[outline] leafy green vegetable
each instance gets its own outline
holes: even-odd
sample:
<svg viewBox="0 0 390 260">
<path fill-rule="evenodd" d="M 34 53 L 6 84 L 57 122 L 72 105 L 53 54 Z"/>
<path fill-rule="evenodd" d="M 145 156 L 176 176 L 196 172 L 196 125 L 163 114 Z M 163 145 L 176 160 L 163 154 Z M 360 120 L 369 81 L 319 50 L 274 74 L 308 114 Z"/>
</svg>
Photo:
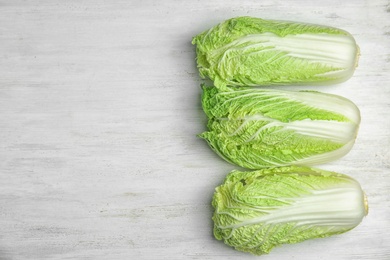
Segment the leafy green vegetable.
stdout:
<svg viewBox="0 0 390 260">
<path fill-rule="evenodd" d="M 272 248 L 279 245 L 297 243 L 308 239 L 325 237 L 346 232 L 357 226 L 368 212 L 368 207 L 365 195 L 357 181 L 345 175 L 318 169 L 303 167 L 292 166 L 259 170 L 251 172 L 234 171 L 229 174 L 222 185 L 216 188 L 212 203 L 215 210 L 213 217 L 215 237 L 238 250 L 252 253 L 257 255 L 269 253 Z"/>
<path fill-rule="evenodd" d="M 360 121 L 360 113 L 358 108 L 350 101 L 340 96 L 312 91 L 288 91 L 268 89 L 244 88 L 237 88 L 225 91 L 212 87 L 203 86 L 202 106 L 209 119 L 208 126 L 209 130 L 199 135 L 201 138 L 205 139 L 213 150 L 228 162 L 250 169 L 256 169 L 275 166 L 298 165 L 312 165 L 324 163 L 340 158 L 350 151 L 355 141 Z"/>
<path fill-rule="evenodd" d="M 279 85 L 292 84 L 312 84 L 337 83 L 349 79 L 353 74 L 358 61 L 359 49 L 354 39 L 348 32 L 335 28 L 323 26 L 293 22 L 266 20 L 249 17 L 238 17 L 223 22 L 193 38 L 192 43 L 196 45 L 198 67 L 201 77 L 208 77 L 213 80 L 216 87 L 235 86 Z"/>
</svg>

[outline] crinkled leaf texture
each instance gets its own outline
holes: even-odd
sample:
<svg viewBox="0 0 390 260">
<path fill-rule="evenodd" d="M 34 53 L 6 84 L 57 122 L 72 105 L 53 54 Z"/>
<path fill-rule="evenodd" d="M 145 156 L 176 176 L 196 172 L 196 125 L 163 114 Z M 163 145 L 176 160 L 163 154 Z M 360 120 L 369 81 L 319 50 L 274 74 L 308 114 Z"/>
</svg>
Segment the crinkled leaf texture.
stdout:
<svg viewBox="0 0 390 260">
<path fill-rule="evenodd" d="M 199 135 L 201 138 L 205 139 L 213 150 L 224 159 L 232 164 L 251 169 L 258 169 L 266 167 L 294 165 L 316 165 L 336 160 L 349 152 L 355 141 L 360 122 L 360 112 L 356 105 L 347 99 L 336 95 L 310 91 L 288 91 L 269 89 L 247 88 L 236 88 L 223 91 L 213 87 L 203 86 L 202 106 L 209 119 L 208 126 L 209 130 Z"/>
<path fill-rule="evenodd" d="M 213 80 L 216 87 L 233 86 L 255 86 L 297 84 L 325 84 L 342 82 L 350 78 L 353 74 L 358 62 L 359 49 L 353 37 L 346 31 L 331 27 L 293 22 L 266 20 L 250 17 L 237 17 L 225 21 L 194 37 L 192 41 L 196 46 L 198 68 L 202 77 L 208 77 Z"/>
<path fill-rule="evenodd" d="M 289 244 L 301 242 L 309 239 L 326 237 L 346 232 L 357 226 L 368 212 L 368 205 L 365 195 L 357 181 L 345 175 L 313 168 L 292 166 L 288 167 L 271 168 L 248 172 L 233 171 L 226 178 L 224 183 L 216 189 L 212 203 L 215 210 L 213 217 L 215 237 L 238 250 L 258 255 L 269 253 L 273 247 L 283 244 Z"/>
</svg>

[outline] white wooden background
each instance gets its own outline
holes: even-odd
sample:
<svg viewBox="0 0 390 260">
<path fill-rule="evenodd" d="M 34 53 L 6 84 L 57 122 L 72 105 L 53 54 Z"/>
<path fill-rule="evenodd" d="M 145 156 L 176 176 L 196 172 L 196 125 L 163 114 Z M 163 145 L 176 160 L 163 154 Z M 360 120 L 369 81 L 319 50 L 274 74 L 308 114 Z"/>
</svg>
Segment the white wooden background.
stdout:
<svg viewBox="0 0 390 260">
<path fill-rule="evenodd" d="M 284 259 L 390 259 L 390 5 L 388 0 L 303 0 L 293 1 L 271 0 L 251 1 L 217 0 L 180 1 L 134 0 L 12 1 L 0 0 L 0 259 Z M 200 79 L 196 70 L 194 48 L 190 43 L 193 36 L 226 19 L 241 15 L 309 22 L 339 27 L 353 34 L 361 49 L 360 64 L 352 79 L 342 84 L 313 89 L 342 95 L 354 101 L 361 109 L 362 121 L 358 138 L 352 151 L 342 159 L 319 167 L 348 174 L 360 181 L 368 196 L 370 213 L 357 228 L 345 234 L 277 248 L 269 255 L 258 257 L 236 251 L 213 238 L 210 202 L 214 189 L 234 167 L 216 156 L 196 134 L 206 130 L 206 119 L 200 107 Z"/>
</svg>

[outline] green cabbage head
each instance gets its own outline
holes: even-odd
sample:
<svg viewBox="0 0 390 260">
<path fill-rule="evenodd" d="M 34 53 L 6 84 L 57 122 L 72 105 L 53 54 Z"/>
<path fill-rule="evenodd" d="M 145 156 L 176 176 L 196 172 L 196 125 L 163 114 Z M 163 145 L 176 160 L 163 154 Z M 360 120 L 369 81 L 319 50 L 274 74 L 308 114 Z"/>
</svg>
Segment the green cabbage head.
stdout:
<svg viewBox="0 0 390 260">
<path fill-rule="evenodd" d="M 234 171 L 229 174 L 222 185 L 216 188 L 212 203 L 215 210 L 213 215 L 214 227 L 214 236 L 218 239 L 240 251 L 249 252 L 256 255 L 267 254 L 276 246 L 296 243 L 315 238 L 321 238 L 343 233 L 352 229 L 360 223 L 368 211 L 367 199 L 360 185 L 357 181 L 345 175 L 318 169 L 303 167 L 292 166 L 266 169 L 249 172 Z"/>
<path fill-rule="evenodd" d="M 268 167 L 295 165 L 317 165 L 332 161 L 342 157 L 350 151 L 354 144 L 360 123 L 360 112 L 356 105 L 347 99 L 336 95 L 311 91 L 290 91 L 270 89 L 246 88 L 236 88 L 228 90 L 223 90 L 213 87 L 203 86 L 202 105 L 204 111 L 208 117 L 208 131 L 198 135 L 207 141 L 209 145 L 217 154 L 230 163 L 249 169 L 257 169 Z"/>
<path fill-rule="evenodd" d="M 203 78 L 208 77 L 213 80 L 216 87 L 233 86 L 259 86 L 297 84 L 321 84 L 338 83 L 349 79 L 353 74 L 358 62 L 359 49 L 353 37 L 347 32 L 340 29 L 324 26 L 294 22 L 267 20 L 250 17 L 237 17 L 225 21 L 201 33 L 193 38 L 192 43 L 196 45 L 197 63 L 200 74 Z"/>
</svg>

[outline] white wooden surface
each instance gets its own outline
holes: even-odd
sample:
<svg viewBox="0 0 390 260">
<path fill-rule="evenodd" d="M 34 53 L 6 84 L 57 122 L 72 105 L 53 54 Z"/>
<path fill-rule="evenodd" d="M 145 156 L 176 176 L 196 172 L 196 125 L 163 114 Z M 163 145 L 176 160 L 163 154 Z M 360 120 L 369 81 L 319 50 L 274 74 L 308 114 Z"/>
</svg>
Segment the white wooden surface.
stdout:
<svg viewBox="0 0 390 260">
<path fill-rule="evenodd" d="M 256 1 L 210 0 L 188 1 L 171 0 L 161 1 L 102 1 L 13 1 L 0 0 L 0 259 L 254 259 L 258 257 L 235 251 L 213 238 L 210 203 L 214 188 L 222 182 L 225 175 L 235 167 L 221 160 L 195 135 L 205 130 L 206 119 L 200 107 L 200 79 L 196 70 L 194 48 L 190 43 L 192 36 L 228 18 L 243 15 L 317 23 L 342 28 L 353 34 L 361 48 L 360 64 L 353 78 L 342 84 L 314 89 L 346 96 L 360 106 L 362 117 L 360 132 L 353 150 L 343 159 L 319 167 L 348 174 L 360 181 L 368 196 L 370 205 L 370 213 L 357 228 L 343 235 L 280 247 L 260 259 L 390 259 L 390 34 L 390 3 L 385 0 L 325 0 L 321 1 L 301 0 L 296 1 L 268 0 Z"/>
</svg>

